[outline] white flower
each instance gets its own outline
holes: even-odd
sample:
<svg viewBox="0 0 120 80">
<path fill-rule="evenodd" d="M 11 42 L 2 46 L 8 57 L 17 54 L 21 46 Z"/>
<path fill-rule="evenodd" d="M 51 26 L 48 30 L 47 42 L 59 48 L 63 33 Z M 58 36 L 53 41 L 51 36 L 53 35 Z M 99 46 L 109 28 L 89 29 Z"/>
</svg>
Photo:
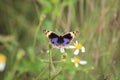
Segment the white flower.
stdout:
<svg viewBox="0 0 120 80">
<path fill-rule="evenodd" d="M 4 71 L 6 64 L 6 56 L 5 56 L 2 54 L 0 54 L 0 72 Z"/>
<path fill-rule="evenodd" d="M 78 68 L 78 64 L 84 65 L 87 64 L 87 61 L 80 60 L 79 58 L 73 57 L 75 58 L 71 58 L 71 62 L 74 62 L 76 68 L 77 66 Z"/>
<path fill-rule="evenodd" d="M 74 43 L 74 46 L 69 46 L 69 48 L 75 49 L 73 48 L 77 49 L 74 51 L 74 55 L 78 55 L 79 51 L 81 50 L 82 53 L 86 52 L 85 51 L 85 47 L 81 45 L 81 44 L 76 41 L 76 43 Z"/>
<path fill-rule="evenodd" d="M 65 53 L 65 49 L 61 47 L 60 50 L 61 53 Z"/>
</svg>

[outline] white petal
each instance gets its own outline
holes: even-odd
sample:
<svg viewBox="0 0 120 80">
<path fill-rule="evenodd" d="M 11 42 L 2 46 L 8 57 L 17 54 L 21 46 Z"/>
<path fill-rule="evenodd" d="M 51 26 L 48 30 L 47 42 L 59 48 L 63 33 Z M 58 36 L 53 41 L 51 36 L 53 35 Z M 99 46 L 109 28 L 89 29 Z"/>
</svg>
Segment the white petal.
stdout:
<svg viewBox="0 0 120 80">
<path fill-rule="evenodd" d="M 78 41 L 76 41 L 76 44 L 78 44 Z"/>
<path fill-rule="evenodd" d="M 87 61 L 80 61 L 79 63 L 83 65 L 87 64 Z"/>
<path fill-rule="evenodd" d="M 79 49 L 77 49 L 74 51 L 74 55 L 78 55 L 79 51 Z"/>
<path fill-rule="evenodd" d="M 78 63 L 75 63 L 75 66 L 78 67 Z"/>
<path fill-rule="evenodd" d="M 81 53 L 82 51 L 84 54 L 85 50 L 85 47 L 82 47 L 81 49 Z"/>
<path fill-rule="evenodd" d="M 64 48 L 60 48 L 60 52 L 63 53 L 65 52 L 65 49 Z"/>
<path fill-rule="evenodd" d="M 6 63 L 4 62 L 0 62 L 0 72 L 4 71 Z"/>
<path fill-rule="evenodd" d="M 71 62 L 74 62 L 74 58 L 71 58 Z"/>
<path fill-rule="evenodd" d="M 72 49 L 76 47 L 74 46 L 70 45 L 72 46 L 67 46 Z"/>
</svg>

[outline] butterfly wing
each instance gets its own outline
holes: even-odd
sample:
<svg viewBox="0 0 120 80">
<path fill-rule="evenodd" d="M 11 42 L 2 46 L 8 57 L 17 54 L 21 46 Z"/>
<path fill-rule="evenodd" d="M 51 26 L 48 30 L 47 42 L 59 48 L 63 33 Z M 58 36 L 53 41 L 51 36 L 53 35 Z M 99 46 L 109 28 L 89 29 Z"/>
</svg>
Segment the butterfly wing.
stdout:
<svg viewBox="0 0 120 80">
<path fill-rule="evenodd" d="M 55 46 L 59 46 L 60 45 L 59 42 L 59 36 L 55 33 L 51 31 L 45 30 L 43 30 L 43 34 L 44 32 L 46 36 L 50 39 L 51 43 Z"/>
<path fill-rule="evenodd" d="M 78 32 L 79 31 L 73 31 L 75 32 L 70 32 L 66 34 L 65 33 L 62 37 L 63 41 L 61 45 L 64 46 L 68 45 L 76 36 Z"/>
</svg>

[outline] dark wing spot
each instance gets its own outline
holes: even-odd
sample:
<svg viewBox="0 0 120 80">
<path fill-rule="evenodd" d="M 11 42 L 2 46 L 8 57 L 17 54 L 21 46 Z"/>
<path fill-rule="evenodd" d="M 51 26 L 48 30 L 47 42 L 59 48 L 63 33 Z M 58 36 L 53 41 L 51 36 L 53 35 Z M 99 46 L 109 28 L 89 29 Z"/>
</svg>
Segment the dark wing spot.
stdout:
<svg viewBox="0 0 120 80">
<path fill-rule="evenodd" d="M 53 44 L 56 42 L 52 41 Z"/>
<path fill-rule="evenodd" d="M 66 42 L 66 44 L 69 44 L 69 42 Z"/>
<path fill-rule="evenodd" d="M 57 38 L 60 36 L 56 35 L 58 34 L 52 33 L 48 36 L 50 39 Z"/>
<path fill-rule="evenodd" d="M 63 38 L 66 38 L 70 40 L 73 38 L 70 33 L 63 35 Z"/>
</svg>

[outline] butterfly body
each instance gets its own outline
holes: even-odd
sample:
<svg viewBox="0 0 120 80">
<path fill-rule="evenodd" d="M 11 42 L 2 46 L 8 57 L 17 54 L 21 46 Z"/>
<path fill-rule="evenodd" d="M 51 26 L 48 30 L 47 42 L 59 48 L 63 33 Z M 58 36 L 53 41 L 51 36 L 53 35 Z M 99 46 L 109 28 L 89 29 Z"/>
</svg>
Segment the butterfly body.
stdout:
<svg viewBox="0 0 120 80">
<path fill-rule="evenodd" d="M 73 32 L 69 32 L 63 35 L 58 36 L 57 34 L 51 31 L 45 30 L 43 30 L 43 33 L 45 33 L 45 35 L 49 38 L 51 42 L 54 46 L 61 47 L 62 46 L 63 47 L 67 45 L 74 39 L 78 32 L 77 31 Z"/>
</svg>

